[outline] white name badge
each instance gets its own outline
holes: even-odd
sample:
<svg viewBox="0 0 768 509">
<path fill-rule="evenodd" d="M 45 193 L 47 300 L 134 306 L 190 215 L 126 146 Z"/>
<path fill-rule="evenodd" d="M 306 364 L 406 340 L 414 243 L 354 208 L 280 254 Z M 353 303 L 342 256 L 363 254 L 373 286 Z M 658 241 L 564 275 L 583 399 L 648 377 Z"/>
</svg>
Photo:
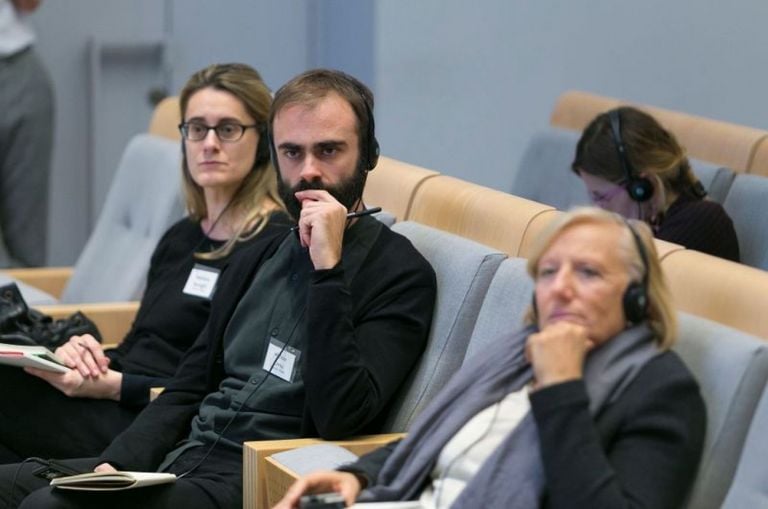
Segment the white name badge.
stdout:
<svg viewBox="0 0 768 509">
<path fill-rule="evenodd" d="M 212 298 L 220 272 L 218 269 L 199 264 L 195 264 L 190 273 L 183 289 L 184 294 L 190 295 L 207 299 Z"/>
<path fill-rule="evenodd" d="M 263 366 L 264 370 L 292 384 L 294 378 L 297 361 L 300 355 L 300 351 L 284 344 L 272 338 L 268 347 Z"/>
</svg>

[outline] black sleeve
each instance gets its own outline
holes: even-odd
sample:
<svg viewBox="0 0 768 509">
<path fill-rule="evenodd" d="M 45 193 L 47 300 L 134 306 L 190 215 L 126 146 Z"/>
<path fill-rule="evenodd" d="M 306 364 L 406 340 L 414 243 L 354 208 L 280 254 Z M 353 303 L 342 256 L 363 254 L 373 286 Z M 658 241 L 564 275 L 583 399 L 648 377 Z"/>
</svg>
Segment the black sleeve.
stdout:
<svg viewBox="0 0 768 509">
<path fill-rule="evenodd" d="M 194 345 L 188 350 L 176 374 L 162 394 L 139 414 L 134 422 L 114 440 L 100 456 L 100 462 L 107 462 L 121 469 L 145 471 L 153 471 L 178 442 L 188 435 L 191 421 L 198 409 L 201 401 L 209 391 L 208 360 L 212 354 L 214 334 L 209 333 L 207 325 Z"/>
<path fill-rule="evenodd" d="M 165 261 L 169 247 L 179 233 L 182 232 L 189 223 L 189 219 L 182 219 L 167 230 L 163 235 L 154 250 L 150 260 L 150 265 L 148 270 L 144 295 L 146 296 L 149 289 L 155 285 Z M 130 329 L 127 334 L 120 343 L 114 348 L 105 351 L 105 355 L 114 363 L 112 365 L 114 369 L 121 370 L 120 360 L 132 347 L 137 338 L 134 333 L 136 329 L 136 323 L 144 315 L 147 298 L 142 297 L 139 308 Z M 174 260 L 170 263 L 178 262 L 178 260 Z"/>
<path fill-rule="evenodd" d="M 137 374 L 123 373 L 122 377 L 120 399 L 120 404 L 125 406 L 134 407 L 145 407 L 149 402 L 149 397 L 150 389 L 154 387 L 165 387 L 169 382 L 170 378 L 164 377 L 156 377 Z"/>
<path fill-rule="evenodd" d="M 366 487 L 374 485 L 383 466 L 388 458 L 400 442 L 400 440 L 396 440 L 385 445 L 367 454 L 360 457 L 356 462 L 339 467 L 338 470 L 353 473 L 366 480 Z"/>
<path fill-rule="evenodd" d="M 409 244 L 401 246 L 405 252 L 399 256 L 386 248 L 374 248 L 365 265 L 356 276 L 351 291 L 341 265 L 329 270 L 315 271 L 310 285 L 307 310 L 309 337 L 304 376 L 307 401 L 314 426 L 321 438 L 337 439 L 372 430 L 366 428 L 382 411 L 402 384 L 425 347 L 430 325 L 436 290 L 434 271 Z"/>
<path fill-rule="evenodd" d="M 530 397 L 533 414 L 539 430 L 541 454 L 546 478 L 546 508 L 588 507 L 592 509 L 647 508 L 661 509 L 681 507 L 695 474 L 702 449 L 706 415 L 697 385 L 690 375 L 678 376 L 661 362 L 649 369 L 645 368 L 614 406 L 606 410 L 606 414 L 621 415 L 614 430 L 601 437 L 588 409 L 589 400 L 583 382 L 579 380 L 555 385 L 532 393 Z"/>
</svg>

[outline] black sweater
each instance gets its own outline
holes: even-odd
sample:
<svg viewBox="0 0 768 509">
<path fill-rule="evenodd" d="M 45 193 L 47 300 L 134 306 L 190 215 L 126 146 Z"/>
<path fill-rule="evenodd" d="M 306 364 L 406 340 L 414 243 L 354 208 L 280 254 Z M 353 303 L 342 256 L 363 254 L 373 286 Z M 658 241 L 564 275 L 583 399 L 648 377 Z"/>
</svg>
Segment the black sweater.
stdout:
<svg viewBox="0 0 768 509">
<path fill-rule="evenodd" d="M 252 239 L 236 244 L 232 253 L 226 257 L 214 260 L 201 260 L 194 257 L 194 252 L 206 252 L 220 246 L 222 242 L 209 240 L 204 234 L 199 223 L 186 218 L 176 223 L 163 235 L 152 256 L 145 293 L 131 329 L 119 346 L 106 352 L 111 361 L 110 367 L 123 373 L 121 392 L 121 405 L 143 407 L 148 403 L 149 387 L 166 385 L 176 370 L 184 354 L 193 343 L 208 320 L 211 304 L 209 299 L 184 294 L 182 290 L 195 263 L 224 270 L 233 254 L 253 244 L 258 244 L 277 235 L 284 235 L 288 223 L 286 214 L 276 213 L 265 229 Z"/>
<path fill-rule="evenodd" d="M 402 383 L 426 345 L 436 291 L 435 272 L 407 239 L 383 227 L 358 272 L 349 281 L 341 263 L 330 270 L 312 271 L 307 298 L 306 326 L 312 335 L 311 346 L 305 350 L 304 373 L 307 397 L 297 403 L 303 408 L 300 435 L 337 438 L 378 429 L 394 394 Z M 220 280 L 219 296 L 213 303 L 209 322 L 201 335 L 186 355 L 172 382 L 103 453 L 100 460 L 129 470 L 154 470 L 177 443 L 189 434 L 191 421 L 205 396 L 214 391 L 225 377 L 222 342 L 223 333 L 240 299 L 249 287 L 257 270 L 278 246 L 273 244 L 271 251 L 263 246 L 248 247 L 230 258 L 230 266 Z M 362 218 L 352 228 L 377 221 L 372 218 Z M 249 439 L 260 439 L 259 430 L 254 429 Z M 298 242 L 297 238 L 289 237 L 285 242 Z"/>
<path fill-rule="evenodd" d="M 660 239 L 682 245 L 687 248 L 695 250 L 737 262 L 740 261 L 739 245 L 733 223 L 721 205 L 709 200 L 703 200 L 681 195 L 667 210 L 661 222 L 656 229 L 655 236 Z"/>
</svg>

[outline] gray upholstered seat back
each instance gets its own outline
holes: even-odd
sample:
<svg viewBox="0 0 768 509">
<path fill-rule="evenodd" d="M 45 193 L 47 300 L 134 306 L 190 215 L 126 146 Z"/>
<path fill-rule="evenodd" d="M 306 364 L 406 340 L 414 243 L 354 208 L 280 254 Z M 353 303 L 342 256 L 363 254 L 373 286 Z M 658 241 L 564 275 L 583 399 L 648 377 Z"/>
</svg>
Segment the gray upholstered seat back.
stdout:
<svg viewBox="0 0 768 509">
<path fill-rule="evenodd" d="M 735 177 L 722 205 L 733 221 L 739 244 L 742 263 L 768 271 L 768 177 L 758 175 L 740 174 Z"/>
<path fill-rule="evenodd" d="M 526 266 L 527 260 L 520 258 L 510 258 L 503 261 L 495 274 L 482 304 L 465 356 L 465 361 L 490 347 L 494 341 L 510 332 L 516 331 L 522 328 L 524 315 L 531 303 L 533 292 L 533 282 L 527 273 Z"/>
<path fill-rule="evenodd" d="M 750 423 L 768 378 L 768 348 L 764 341 L 723 325 L 691 315 L 680 313 L 680 332 L 679 339 L 674 348 L 697 379 L 707 408 L 708 422 L 702 461 L 687 507 L 691 509 L 720 508 L 733 478 Z"/>
<path fill-rule="evenodd" d="M 590 200 L 584 185 L 579 177 L 571 171 L 570 167 L 574 157 L 576 145 L 580 136 L 580 132 L 554 128 L 549 128 L 534 135 L 527 146 L 516 173 L 511 190 L 511 194 L 553 206 L 560 210 L 566 210 L 573 206 L 590 204 Z"/>
<path fill-rule="evenodd" d="M 123 154 L 95 228 L 75 265 L 72 277 L 64 291 L 61 300 L 67 303 L 134 300 L 139 298 L 143 290 L 152 252 L 162 235 L 168 227 L 183 216 L 180 169 L 181 154 L 178 142 L 146 134 L 139 134 L 129 142 Z"/>
<path fill-rule="evenodd" d="M 437 281 L 437 296 L 430 334 L 425 352 L 398 395 L 385 425 L 385 431 L 406 431 L 416 415 L 432 398 L 461 364 L 484 296 L 495 272 L 506 255 L 496 250 L 455 235 L 413 222 L 395 223 L 392 229 L 407 237 L 429 262 L 435 270 Z"/>
<path fill-rule="evenodd" d="M 708 193 L 708 198 L 714 201 L 722 204 L 730 188 L 736 174 L 729 169 L 725 168 L 706 162 L 693 159 L 690 159 L 691 168 Z"/>
<path fill-rule="evenodd" d="M 743 450 L 736 473 L 722 508 L 727 509 L 734 509 L 768 507 L 768 401 L 768 390 L 765 390 L 754 416 L 744 445 Z"/>
</svg>

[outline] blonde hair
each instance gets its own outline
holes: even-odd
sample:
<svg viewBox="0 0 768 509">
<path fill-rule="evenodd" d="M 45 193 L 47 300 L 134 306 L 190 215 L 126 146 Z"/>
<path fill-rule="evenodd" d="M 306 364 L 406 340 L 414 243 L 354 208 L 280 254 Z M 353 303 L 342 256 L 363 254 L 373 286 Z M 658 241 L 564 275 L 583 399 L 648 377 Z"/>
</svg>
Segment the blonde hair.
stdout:
<svg viewBox="0 0 768 509">
<path fill-rule="evenodd" d="M 654 334 L 660 348 L 669 349 L 677 337 L 677 319 L 663 274 L 651 231 L 647 224 L 637 221 L 630 223 L 618 214 L 595 207 L 577 207 L 563 214 L 551 224 L 537 240 L 527 264 L 528 273 L 536 280 L 538 264 L 541 258 L 560 234 L 573 226 L 587 224 L 614 224 L 620 226 L 624 233 L 620 241 L 620 253 L 632 281 L 645 282 L 648 301 L 647 321 Z M 536 316 L 532 305 L 526 315 L 526 323 L 533 323 Z M 645 263 L 640 252 L 641 245 L 645 255 Z"/>
<path fill-rule="evenodd" d="M 249 240 L 263 229 L 268 222 L 271 208 L 264 205 L 270 201 L 280 208 L 284 206 L 277 190 L 276 172 L 272 168 L 270 160 L 267 126 L 272 97 L 270 91 L 257 71 L 248 65 L 239 63 L 213 64 L 197 72 L 190 77 L 180 93 L 180 112 L 183 120 L 191 96 L 203 89 L 210 88 L 226 92 L 239 99 L 248 113 L 254 120 L 259 137 L 259 141 L 253 168 L 243 180 L 227 207 L 232 212 L 241 212 L 245 219 L 237 226 L 233 235 L 219 248 L 209 253 L 197 253 L 196 257 L 204 259 L 215 259 L 227 256 L 238 242 Z M 208 212 L 202 188 L 192 179 L 186 158 L 186 151 L 183 150 L 182 170 L 184 191 L 188 213 L 193 220 L 200 221 L 208 216 Z"/>
</svg>

